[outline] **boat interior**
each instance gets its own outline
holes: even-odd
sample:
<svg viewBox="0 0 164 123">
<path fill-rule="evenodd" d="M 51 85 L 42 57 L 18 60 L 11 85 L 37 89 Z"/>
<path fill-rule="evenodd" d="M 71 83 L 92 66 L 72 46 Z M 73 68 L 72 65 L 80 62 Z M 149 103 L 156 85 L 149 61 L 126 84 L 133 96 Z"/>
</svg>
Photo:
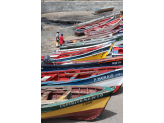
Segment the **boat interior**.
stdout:
<svg viewBox="0 0 164 123">
<path fill-rule="evenodd" d="M 83 53 L 95 50 L 96 49 L 103 47 L 104 46 L 95 46 L 97 47 L 86 48 L 81 50 L 69 52 L 56 54 L 50 55 L 50 59 L 57 59 L 66 57 L 70 57 L 71 56 L 83 54 Z M 44 60 L 42 59 L 46 56 L 41 56 L 41 60 Z"/>
<path fill-rule="evenodd" d="M 94 68 L 78 69 L 71 69 L 63 71 L 55 71 L 45 72 L 41 72 L 41 82 L 52 81 L 56 82 L 61 81 L 69 81 L 75 79 L 81 79 L 91 77 L 91 76 L 100 74 L 115 70 L 120 68 L 124 66 L 111 66 L 109 67 L 104 67 Z"/>
<path fill-rule="evenodd" d="M 75 98 L 86 95 L 98 92 L 103 90 L 104 89 L 103 87 L 93 86 L 87 86 L 81 85 L 83 86 L 60 86 L 42 87 L 41 90 L 41 104 L 57 103 L 63 101 Z M 52 101 L 53 99 L 53 103 Z"/>
</svg>

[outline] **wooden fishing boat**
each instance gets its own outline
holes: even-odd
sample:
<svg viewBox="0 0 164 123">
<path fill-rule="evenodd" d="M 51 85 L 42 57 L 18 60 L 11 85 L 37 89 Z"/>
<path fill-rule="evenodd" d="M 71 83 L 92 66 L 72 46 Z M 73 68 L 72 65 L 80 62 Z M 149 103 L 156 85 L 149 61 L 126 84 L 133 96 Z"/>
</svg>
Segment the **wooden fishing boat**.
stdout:
<svg viewBox="0 0 164 123">
<path fill-rule="evenodd" d="M 110 87 L 112 88 L 107 87 L 91 86 L 80 85 L 82 86 L 77 85 L 79 86 L 65 86 L 59 87 L 61 86 L 42 87 L 41 90 L 41 119 L 56 118 L 63 118 L 79 120 L 92 120 L 96 118 L 102 113 L 105 108 L 105 107 L 112 95 L 113 90 L 114 92 L 115 87 Z"/>
<path fill-rule="evenodd" d="M 114 6 L 110 6 L 112 7 L 108 7 L 97 9 L 92 10 L 96 13 L 94 14 L 102 13 L 100 12 L 112 11 L 114 8 Z"/>
<path fill-rule="evenodd" d="M 86 24 L 81 26 L 75 27 L 73 29 L 76 35 L 80 35 L 84 34 L 84 30 L 92 28 L 101 24 L 109 22 L 114 19 L 113 15 L 112 17 L 110 17 L 97 21 Z"/>
<path fill-rule="evenodd" d="M 106 42 L 104 43 L 103 43 L 99 44 L 101 43 L 94 45 L 89 45 L 85 47 L 86 46 L 81 47 L 83 46 L 79 47 L 75 48 L 77 47 L 73 48 L 68 47 L 70 48 L 68 49 L 58 49 L 54 52 L 53 53 L 53 54 L 60 53 L 70 52 L 71 50 L 71 52 L 74 51 L 83 50 L 83 49 L 95 47 L 100 46 L 104 46 L 110 42 Z"/>
<path fill-rule="evenodd" d="M 112 50 L 112 57 L 123 56 L 123 46 L 114 46 Z"/>
<path fill-rule="evenodd" d="M 107 55 L 111 50 L 115 42 L 116 41 L 113 41 L 109 42 L 106 46 L 102 46 L 102 47 L 88 52 L 78 55 L 74 55 L 67 57 L 60 58 L 56 59 L 55 58 L 51 59 L 49 59 L 47 63 L 52 63 L 50 62 L 54 63 L 56 62 L 71 61 L 77 61 L 92 60 L 101 59 L 106 58 Z"/>
<path fill-rule="evenodd" d="M 75 43 L 62 44 L 64 45 L 62 46 L 60 46 L 60 50 L 67 49 L 71 49 L 75 48 L 86 47 L 100 44 L 115 40 L 116 42 L 119 41 L 123 40 L 123 33 L 121 34 L 119 34 L 105 38 L 101 38 L 93 39 L 87 41 L 83 41 L 79 42 L 79 41 Z"/>
<path fill-rule="evenodd" d="M 98 67 L 94 68 L 76 69 L 72 69 L 57 71 L 41 72 L 41 86 L 45 86 L 60 85 L 87 85 L 92 84 L 92 85 L 96 84 L 97 85 L 102 86 L 102 84 L 107 87 L 116 86 L 117 90 L 115 92 L 119 89 L 123 81 L 116 81 L 114 82 L 109 80 L 112 80 L 112 78 L 123 76 L 123 66 L 109 66 L 107 67 Z"/>
<path fill-rule="evenodd" d="M 119 27 L 119 25 L 122 21 L 122 17 L 111 21 L 110 22 L 100 26 L 97 26 L 97 27 L 86 30 L 83 32 L 87 35 L 96 35 L 100 33 L 107 32 L 105 31 L 110 31 L 114 29 Z"/>
<path fill-rule="evenodd" d="M 69 52 L 81 50 L 88 48 L 99 46 L 104 46 L 108 44 L 110 42 L 104 42 L 106 43 L 96 44 L 98 45 L 93 45 L 85 47 L 74 48 L 59 50 L 61 49 L 57 49 L 54 53 L 53 51 L 53 54 L 60 53 L 65 53 L 71 51 Z M 116 41 L 115 39 L 115 42 L 113 46 L 118 46 L 123 45 L 123 40 L 118 40 Z"/>
<path fill-rule="evenodd" d="M 111 30 L 109 29 L 110 30 L 106 29 L 99 31 L 95 32 L 97 31 L 93 31 L 93 33 L 88 33 L 86 34 L 88 37 L 93 36 L 101 35 L 99 36 L 103 35 L 101 36 L 109 34 L 111 35 L 112 33 L 112 35 L 119 34 L 121 32 L 123 32 L 123 29 L 120 24 L 116 27 L 116 28 Z M 117 31 L 118 30 L 120 31 Z"/>
<path fill-rule="evenodd" d="M 86 36 L 82 38 L 78 38 L 69 40 L 65 40 L 65 43 L 72 43 L 79 42 L 88 41 L 92 39 L 103 38 L 110 37 L 111 35 L 115 35 L 119 33 L 119 32 L 124 30 L 123 29 L 122 27 L 117 28 L 119 29 L 115 29 L 104 33 L 92 36 L 88 35 L 90 36 Z"/>
<path fill-rule="evenodd" d="M 63 62 L 57 62 L 53 64 L 54 63 L 50 63 L 46 65 L 41 65 L 41 72 L 50 71 L 66 70 L 71 69 L 81 69 L 88 68 L 101 67 L 114 66 L 121 65 L 122 67 L 123 63 L 123 56 L 119 56 L 121 57 L 116 57 L 104 59 L 96 60 L 79 61 Z"/>
<path fill-rule="evenodd" d="M 69 51 L 61 53 L 57 53 L 50 55 L 51 59 L 56 59 L 70 57 L 70 56 L 83 54 L 87 52 L 92 51 L 99 48 L 104 47 L 101 45 L 99 45 L 95 47 L 91 47 L 83 49 L 71 51 Z M 42 59 L 46 56 L 41 56 L 41 60 L 44 60 Z"/>
</svg>

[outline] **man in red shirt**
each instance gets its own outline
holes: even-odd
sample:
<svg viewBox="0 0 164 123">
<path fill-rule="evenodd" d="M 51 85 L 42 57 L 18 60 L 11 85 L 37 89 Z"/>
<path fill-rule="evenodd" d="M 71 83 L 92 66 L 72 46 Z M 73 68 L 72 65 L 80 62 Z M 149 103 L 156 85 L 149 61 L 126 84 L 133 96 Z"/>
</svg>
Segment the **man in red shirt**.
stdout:
<svg viewBox="0 0 164 123">
<path fill-rule="evenodd" d="M 61 47 L 64 42 L 63 35 L 63 34 L 62 32 L 60 37 L 59 38 Z"/>
</svg>

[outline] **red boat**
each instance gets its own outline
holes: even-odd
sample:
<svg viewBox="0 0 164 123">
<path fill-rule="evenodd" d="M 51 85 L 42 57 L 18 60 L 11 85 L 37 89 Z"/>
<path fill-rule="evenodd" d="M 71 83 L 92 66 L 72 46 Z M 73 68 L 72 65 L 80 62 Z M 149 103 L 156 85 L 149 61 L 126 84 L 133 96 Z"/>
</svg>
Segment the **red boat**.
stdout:
<svg viewBox="0 0 164 123">
<path fill-rule="evenodd" d="M 87 35 L 86 37 L 74 39 L 64 41 L 66 42 L 64 43 L 71 43 L 79 41 L 79 42 L 86 41 L 93 39 L 100 38 L 105 38 L 110 36 L 110 34 L 114 35 L 118 33 L 119 31 L 123 31 L 123 28 L 121 27 L 118 29 L 114 29 L 110 31 L 105 31 L 101 33 L 101 31 L 99 34 L 92 36 L 91 35 Z"/>
<path fill-rule="evenodd" d="M 75 34 L 79 35 L 84 34 L 84 30 L 92 28 L 104 23 L 109 21 L 113 19 L 113 17 L 110 17 L 97 21 L 87 24 L 80 26 L 74 28 Z"/>
<path fill-rule="evenodd" d="M 67 57 L 70 57 L 71 56 L 83 54 L 90 51 L 103 47 L 104 46 L 99 45 L 98 46 L 89 48 L 83 48 L 82 50 L 78 50 L 69 52 L 54 54 L 50 55 L 51 58 L 56 59 Z M 44 60 L 42 59 L 46 56 L 41 56 L 41 60 Z"/>
<path fill-rule="evenodd" d="M 123 66 L 109 66 L 107 67 L 97 67 L 93 68 L 77 69 L 72 69 L 56 71 L 42 72 L 41 73 L 41 86 L 45 86 L 64 85 L 88 85 L 105 86 L 107 87 L 116 86 L 114 93 L 120 88 L 123 82 L 122 78 L 123 72 Z M 113 79 L 118 79 L 115 81 L 111 80 Z"/>
<path fill-rule="evenodd" d="M 112 50 L 112 57 L 123 56 L 123 46 L 114 46 Z"/>
<path fill-rule="evenodd" d="M 122 23 L 122 18 L 118 18 L 118 19 L 113 20 L 108 23 L 95 27 L 84 31 L 85 34 L 88 35 L 96 35 L 101 33 L 99 32 L 110 31 L 114 29 L 119 28 L 119 25 L 121 21 Z"/>
</svg>

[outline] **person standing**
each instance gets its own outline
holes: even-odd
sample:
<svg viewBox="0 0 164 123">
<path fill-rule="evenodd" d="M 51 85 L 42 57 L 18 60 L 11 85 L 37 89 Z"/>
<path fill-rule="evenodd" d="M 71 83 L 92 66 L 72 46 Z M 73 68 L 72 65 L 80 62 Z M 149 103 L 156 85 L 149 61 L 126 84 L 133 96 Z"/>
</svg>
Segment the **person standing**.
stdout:
<svg viewBox="0 0 164 123">
<path fill-rule="evenodd" d="M 61 47 L 64 42 L 63 35 L 63 34 L 62 32 L 60 37 L 59 38 Z"/>
<path fill-rule="evenodd" d="M 58 44 L 59 47 L 59 31 L 57 31 L 56 36 L 56 41 Z"/>
</svg>

